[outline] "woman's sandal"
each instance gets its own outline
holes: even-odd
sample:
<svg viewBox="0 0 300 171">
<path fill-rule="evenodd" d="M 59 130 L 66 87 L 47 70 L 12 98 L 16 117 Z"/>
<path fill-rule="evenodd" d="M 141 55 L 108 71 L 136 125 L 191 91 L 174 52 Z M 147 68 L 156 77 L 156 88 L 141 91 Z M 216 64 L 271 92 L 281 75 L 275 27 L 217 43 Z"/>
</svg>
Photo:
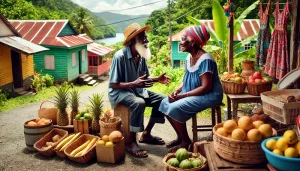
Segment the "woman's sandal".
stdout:
<svg viewBox="0 0 300 171">
<path fill-rule="evenodd" d="M 148 157 L 147 151 L 144 150 L 139 147 L 136 146 L 132 148 L 128 147 L 125 146 L 126 151 L 133 156 L 139 158 L 143 158 Z"/>
<path fill-rule="evenodd" d="M 173 140 L 168 143 L 166 145 L 167 148 L 170 148 L 181 144 L 181 141 L 177 140 Z"/>
</svg>

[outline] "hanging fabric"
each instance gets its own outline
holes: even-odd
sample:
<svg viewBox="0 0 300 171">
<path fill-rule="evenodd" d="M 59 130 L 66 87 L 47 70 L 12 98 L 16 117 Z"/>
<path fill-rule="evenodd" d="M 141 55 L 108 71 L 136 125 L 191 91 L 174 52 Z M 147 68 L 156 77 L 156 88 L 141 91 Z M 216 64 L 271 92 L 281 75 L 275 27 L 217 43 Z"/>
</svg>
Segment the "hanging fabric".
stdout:
<svg viewBox="0 0 300 171">
<path fill-rule="evenodd" d="M 282 12 L 280 12 L 279 7 L 278 0 L 277 0 L 275 10 L 273 14 L 275 18 L 275 26 L 271 39 L 266 61 L 265 68 L 264 72 L 273 78 L 280 79 L 287 73 L 288 73 L 290 69 L 289 64 L 288 48 L 287 33 L 287 28 L 289 17 L 289 4 L 288 0 L 287 1 L 284 8 Z"/>
<path fill-rule="evenodd" d="M 256 44 L 256 66 L 259 67 L 264 66 L 264 64 L 265 64 L 269 46 L 271 34 L 269 26 L 269 11 L 271 0 L 268 0 L 268 3 L 266 8 L 264 11 L 263 8 L 262 1 L 260 1 L 259 17 L 260 19 L 260 28 Z"/>
</svg>

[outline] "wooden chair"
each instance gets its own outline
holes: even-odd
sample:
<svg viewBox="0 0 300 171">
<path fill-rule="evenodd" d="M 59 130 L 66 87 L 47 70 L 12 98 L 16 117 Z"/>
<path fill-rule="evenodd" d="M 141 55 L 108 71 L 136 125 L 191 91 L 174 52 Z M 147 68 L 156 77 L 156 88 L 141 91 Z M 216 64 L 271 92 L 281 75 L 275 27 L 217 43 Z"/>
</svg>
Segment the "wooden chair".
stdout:
<svg viewBox="0 0 300 171">
<path fill-rule="evenodd" d="M 121 118 L 121 128 L 124 135 L 125 141 L 127 144 L 129 141 L 130 125 L 130 113 L 129 108 L 126 107 L 120 104 L 115 107 L 117 108 L 114 108 L 114 116 L 117 116 Z"/>
<path fill-rule="evenodd" d="M 193 142 L 197 142 L 198 139 L 197 132 L 206 131 L 212 131 L 213 127 L 218 123 L 220 123 L 222 122 L 221 117 L 221 106 L 226 106 L 223 103 L 222 104 L 215 106 L 211 108 L 211 118 L 212 124 L 210 125 L 197 125 L 197 117 L 195 114 L 192 118 L 192 126 L 193 138 Z M 217 116 L 214 114 L 217 113 Z"/>
</svg>

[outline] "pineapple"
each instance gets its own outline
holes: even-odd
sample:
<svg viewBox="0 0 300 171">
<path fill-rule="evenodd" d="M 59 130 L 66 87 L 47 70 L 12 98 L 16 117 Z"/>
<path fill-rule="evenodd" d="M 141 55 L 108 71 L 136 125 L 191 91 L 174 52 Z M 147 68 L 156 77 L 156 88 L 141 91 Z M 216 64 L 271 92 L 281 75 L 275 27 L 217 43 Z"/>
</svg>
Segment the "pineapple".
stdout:
<svg viewBox="0 0 300 171">
<path fill-rule="evenodd" d="M 101 113 L 102 115 L 103 107 L 103 94 L 97 93 L 95 94 L 93 94 L 92 97 L 89 97 L 90 105 L 91 110 L 93 114 L 92 125 L 92 131 L 95 135 L 96 134 L 100 133 L 100 126 L 99 121 Z"/>
<path fill-rule="evenodd" d="M 58 108 L 57 119 L 57 124 L 60 126 L 65 126 L 69 124 L 68 115 L 68 114 L 66 110 L 68 103 L 68 99 L 69 91 L 68 93 L 69 87 L 67 86 L 59 86 L 55 89 L 56 95 L 54 97 L 54 103 L 57 108 Z"/>
<path fill-rule="evenodd" d="M 70 93 L 70 102 L 72 110 L 71 113 L 71 123 L 73 126 L 73 120 L 74 120 L 76 115 L 80 112 L 78 111 L 79 103 L 79 94 L 78 90 L 73 89 Z"/>
</svg>

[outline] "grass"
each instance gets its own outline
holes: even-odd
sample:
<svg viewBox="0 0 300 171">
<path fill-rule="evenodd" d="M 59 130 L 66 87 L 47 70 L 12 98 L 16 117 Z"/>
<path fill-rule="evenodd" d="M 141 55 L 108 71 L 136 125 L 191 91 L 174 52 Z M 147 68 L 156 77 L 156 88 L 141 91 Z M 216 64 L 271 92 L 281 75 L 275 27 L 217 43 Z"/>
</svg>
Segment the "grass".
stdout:
<svg viewBox="0 0 300 171">
<path fill-rule="evenodd" d="M 24 96 L 26 95 L 15 97 L 16 98 L 11 98 L 6 101 L 4 101 L 2 105 L 0 107 L 0 112 L 6 111 L 9 110 L 22 106 L 27 105 L 31 103 L 36 102 L 43 100 L 45 100 L 51 98 L 55 95 L 55 86 L 51 86 L 53 87 L 46 88 L 42 90 L 39 91 L 36 95 L 30 96 Z M 85 85 L 83 86 L 73 86 L 78 90 L 86 90 L 92 88 L 92 87 Z"/>
</svg>

